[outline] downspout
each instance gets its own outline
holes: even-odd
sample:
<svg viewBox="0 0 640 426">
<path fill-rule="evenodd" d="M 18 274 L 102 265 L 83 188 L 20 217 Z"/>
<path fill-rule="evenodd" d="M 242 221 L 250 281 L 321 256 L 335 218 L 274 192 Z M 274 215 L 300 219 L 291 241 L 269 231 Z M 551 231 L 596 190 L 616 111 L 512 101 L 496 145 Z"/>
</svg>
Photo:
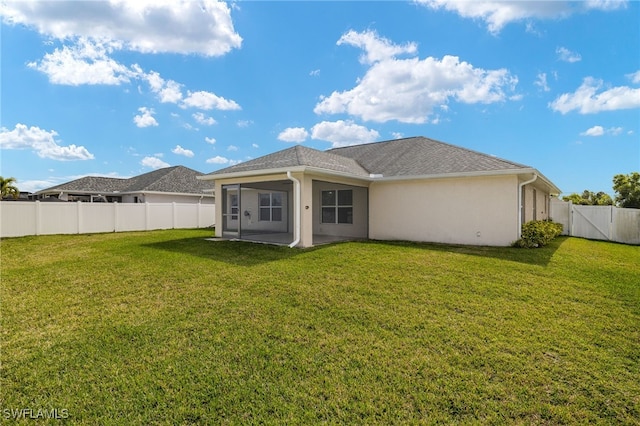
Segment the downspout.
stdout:
<svg viewBox="0 0 640 426">
<path fill-rule="evenodd" d="M 522 217 L 523 213 L 522 208 L 523 208 L 522 203 L 522 190 L 524 186 L 529 184 L 537 180 L 538 176 L 536 173 L 533 173 L 533 177 L 530 180 L 520 183 L 518 187 L 518 207 L 519 205 L 518 214 L 518 234 L 517 232 L 518 240 L 521 236 L 522 228 Z"/>
<path fill-rule="evenodd" d="M 294 200 L 294 218 L 295 222 L 294 233 L 294 241 L 288 246 L 291 248 L 295 247 L 300 242 L 301 228 L 301 186 L 300 181 L 292 176 L 290 171 L 287 171 L 287 178 L 293 182 L 295 191 Z"/>
</svg>

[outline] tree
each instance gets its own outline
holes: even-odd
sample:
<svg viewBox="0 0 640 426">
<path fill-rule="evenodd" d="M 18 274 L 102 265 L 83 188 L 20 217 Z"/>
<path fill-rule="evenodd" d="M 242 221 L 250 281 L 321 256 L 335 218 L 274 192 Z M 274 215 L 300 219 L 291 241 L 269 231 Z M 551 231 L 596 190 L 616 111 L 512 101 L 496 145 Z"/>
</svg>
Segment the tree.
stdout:
<svg viewBox="0 0 640 426">
<path fill-rule="evenodd" d="M 564 196 L 562 199 L 565 201 L 570 201 L 574 204 L 583 205 L 613 205 L 613 200 L 607 193 L 601 192 L 596 193 L 586 190 L 581 194 L 574 193 L 568 196 Z"/>
<path fill-rule="evenodd" d="M 12 196 L 16 200 L 19 196 L 19 192 L 18 188 L 13 184 L 17 181 L 14 177 L 4 178 L 0 175 L 0 180 L 1 198 Z"/>
<path fill-rule="evenodd" d="M 640 209 L 640 172 L 632 172 L 627 175 L 623 174 L 615 175 L 613 179 L 613 188 L 617 195 L 615 201 L 619 207 L 630 208 L 636 208 Z"/>
</svg>

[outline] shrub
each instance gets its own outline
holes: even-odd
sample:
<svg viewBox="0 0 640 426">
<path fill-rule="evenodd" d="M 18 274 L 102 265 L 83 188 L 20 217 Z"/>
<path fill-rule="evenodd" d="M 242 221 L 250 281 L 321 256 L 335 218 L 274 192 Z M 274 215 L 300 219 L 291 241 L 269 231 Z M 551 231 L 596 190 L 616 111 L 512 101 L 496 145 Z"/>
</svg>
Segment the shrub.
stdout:
<svg viewBox="0 0 640 426">
<path fill-rule="evenodd" d="M 556 237 L 561 234 L 563 228 L 562 224 L 552 222 L 545 220 L 541 220 L 537 221 L 529 221 L 522 226 L 521 238 L 514 243 L 514 247 L 527 248 L 532 248 L 541 247 L 547 244 Z"/>
</svg>

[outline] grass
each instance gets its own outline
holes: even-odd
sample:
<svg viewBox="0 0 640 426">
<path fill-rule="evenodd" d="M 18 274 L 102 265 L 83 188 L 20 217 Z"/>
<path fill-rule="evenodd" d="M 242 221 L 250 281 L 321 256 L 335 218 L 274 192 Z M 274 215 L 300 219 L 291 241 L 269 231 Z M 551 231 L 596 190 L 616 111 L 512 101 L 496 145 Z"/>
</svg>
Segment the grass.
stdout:
<svg viewBox="0 0 640 426">
<path fill-rule="evenodd" d="M 175 230 L 140 233 L 26 237 L 1 241 L 1 333 L 0 418 L 9 418 L 9 409 L 66 409 L 67 422 L 78 424 L 148 424 L 345 423 L 640 424 L 640 247 L 568 238 L 555 239 L 549 246 L 533 250 L 374 242 L 344 243 L 303 250 L 246 243 L 205 241 L 207 230 Z"/>
</svg>

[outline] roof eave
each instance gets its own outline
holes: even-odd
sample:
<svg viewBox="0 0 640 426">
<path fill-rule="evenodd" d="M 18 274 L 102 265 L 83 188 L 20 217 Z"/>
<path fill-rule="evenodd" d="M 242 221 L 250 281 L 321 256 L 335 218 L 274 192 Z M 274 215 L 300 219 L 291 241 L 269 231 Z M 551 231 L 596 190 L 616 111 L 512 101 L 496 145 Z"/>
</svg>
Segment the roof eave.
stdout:
<svg viewBox="0 0 640 426">
<path fill-rule="evenodd" d="M 236 172 L 215 174 L 210 174 L 199 176 L 196 178 L 203 181 L 212 181 L 225 179 L 229 179 L 249 177 L 265 175 L 276 174 L 289 172 L 302 172 L 305 170 L 305 166 L 294 166 L 292 167 L 285 167 L 269 169 L 259 169 Z"/>
<path fill-rule="evenodd" d="M 439 179 L 446 178 L 453 178 L 493 176 L 519 175 L 528 174 L 528 175 L 535 174 L 549 187 L 550 193 L 556 195 L 562 191 L 547 178 L 537 170 L 533 168 L 519 168 L 517 169 L 509 169 L 485 171 L 459 172 L 451 173 L 445 173 L 422 175 L 416 175 L 380 177 L 373 177 L 369 180 L 376 182 L 391 182 L 398 181 L 421 180 Z"/>
<path fill-rule="evenodd" d="M 319 167 L 305 166 L 295 166 L 291 167 L 287 167 L 267 169 L 259 169 L 232 173 L 212 174 L 197 177 L 199 180 L 208 181 L 222 180 L 261 176 L 266 175 L 283 174 L 289 172 L 295 173 L 298 172 L 311 172 L 317 174 L 362 180 L 367 182 L 371 179 L 367 176 L 357 175 L 352 173 L 336 171 Z"/>
<path fill-rule="evenodd" d="M 232 173 L 199 176 L 198 179 L 208 181 L 214 181 L 218 179 L 229 179 L 251 177 L 255 177 L 263 175 L 270 175 L 289 172 L 311 172 L 316 174 L 346 178 L 369 182 L 395 182 L 417 180 L 425 180 L 449 178 L 454 178 L 492 176 L 519 175 L 527 174 L 530 175 L 535 173 L 538 177 L 549 188 L 551 193 L 557 195 L 562 191 L 540 172 L 533 168 L 524 168 L 482 171 L 430 174 L 424 175 L 388 176 L 389 177 L 372 175 L 367 176 L 357 175 L 350 173 L 315 167 L 303 166 L 296 166 L 271 169 L 262 169 Z"/>
</svg>

